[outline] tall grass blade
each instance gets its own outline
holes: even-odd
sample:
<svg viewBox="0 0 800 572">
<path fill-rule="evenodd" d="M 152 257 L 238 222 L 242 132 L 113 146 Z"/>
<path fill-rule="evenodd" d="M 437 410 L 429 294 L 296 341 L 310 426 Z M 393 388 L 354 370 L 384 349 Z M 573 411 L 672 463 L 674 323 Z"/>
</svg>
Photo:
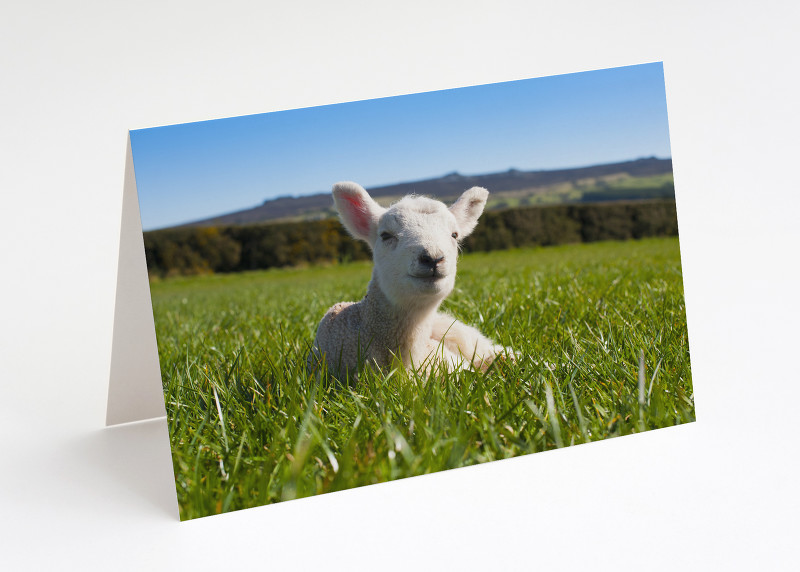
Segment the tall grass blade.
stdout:
<svg viewBox="0 0 800 572">
<path fill-rule="evenodd" d="M 563 444 L 558 416 L 554 400 L 552 389 L 549 383 L 545 379 L 545 385 L 546 401 L 549 419 L 556 446 L 559 448 L 563 447 Z"/>
</svg>

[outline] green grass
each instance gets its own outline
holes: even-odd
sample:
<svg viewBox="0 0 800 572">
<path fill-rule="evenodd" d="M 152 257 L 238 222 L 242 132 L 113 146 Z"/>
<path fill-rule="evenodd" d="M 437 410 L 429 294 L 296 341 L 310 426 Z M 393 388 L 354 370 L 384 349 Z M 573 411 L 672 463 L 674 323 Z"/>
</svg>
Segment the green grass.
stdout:
<svg viewBox="0 0 800 572">
<path fill-rule="evenodd" d="M 329 379 L 310 377 L 305 370 L 305 358 L 320 318 L 333 302 L 361 299 L 371 272 L 370 263 L 175 279 L 151 284 L 181 519 L 191 518 L 500 459 L 693 421 L 694 411 L 678 239 L 647 240 L 471 254 L 461 257 L 456 289 L 443 308 L 524 356 L 516 363 L 497 363 L 487 372 L 434 373 L 430 377 L 396 368 L 383 374 L 364 372 L 356 386 L 344 386 Z"/>
</svg>

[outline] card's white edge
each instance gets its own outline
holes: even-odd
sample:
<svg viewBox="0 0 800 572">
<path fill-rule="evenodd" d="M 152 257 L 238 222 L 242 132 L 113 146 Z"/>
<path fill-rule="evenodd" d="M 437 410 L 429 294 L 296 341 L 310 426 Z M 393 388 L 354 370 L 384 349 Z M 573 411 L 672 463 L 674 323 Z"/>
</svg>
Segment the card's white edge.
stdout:
<svg viewBox="0 0 800 572">
<path fill-rule="evenodd" d="M 161 417 L 166 415 L 160 372 L 150 290 L 147 272 L 134 167 L 130 137 L 128 132 L 124 179 L 113 333 L 106 417 L 107 426 Z"/>
</svg>

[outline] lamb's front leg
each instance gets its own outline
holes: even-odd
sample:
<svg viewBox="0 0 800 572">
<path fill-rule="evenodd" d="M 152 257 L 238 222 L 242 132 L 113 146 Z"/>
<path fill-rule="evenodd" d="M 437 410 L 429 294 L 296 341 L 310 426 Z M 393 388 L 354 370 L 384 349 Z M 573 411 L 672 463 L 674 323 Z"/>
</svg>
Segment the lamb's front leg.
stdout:
<svg viewBox="0 0 800 572">
<path fill-rule="evenodd" d="M 470 358 L 463 357 L 456 347 L 448 347 L 441 339 L 437 340 L 432 337 L 427 340 L 424 351 L 420 354 L 426 357 L 420 362 L 425 370 L 443 365 L 449 371 L 453 371 L 471 369 L 472 365 Z"/>
<path fill-rule="evenodd" d="M 445 347 L 455 354 L 470 360 L 476 369 L 486 370 L 498 355 L 505 355 L 512 359 L 515 359 L 515 351 L 495 343 L 481 334 L 477 329 L 467 325 L 444 313 L 437 313 L 433 326 L 432 338 L 437 341 L 441 341 Z"/>
</svg>

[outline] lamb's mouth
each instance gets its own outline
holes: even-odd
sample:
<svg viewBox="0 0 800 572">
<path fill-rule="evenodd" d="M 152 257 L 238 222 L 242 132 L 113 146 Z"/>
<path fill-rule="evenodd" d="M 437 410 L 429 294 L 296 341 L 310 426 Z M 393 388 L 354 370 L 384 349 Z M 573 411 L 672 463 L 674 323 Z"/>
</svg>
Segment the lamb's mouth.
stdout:
<svg viewBox="0 0 800 572">
<path fill-rule="evenodd" d="M 409 274 L 410 277 L 421 282 L 431 284 L 443 279 L 447 276 L 439 273 L 427 273 L 422 275 L 414 274 Z"/>
</svg>

